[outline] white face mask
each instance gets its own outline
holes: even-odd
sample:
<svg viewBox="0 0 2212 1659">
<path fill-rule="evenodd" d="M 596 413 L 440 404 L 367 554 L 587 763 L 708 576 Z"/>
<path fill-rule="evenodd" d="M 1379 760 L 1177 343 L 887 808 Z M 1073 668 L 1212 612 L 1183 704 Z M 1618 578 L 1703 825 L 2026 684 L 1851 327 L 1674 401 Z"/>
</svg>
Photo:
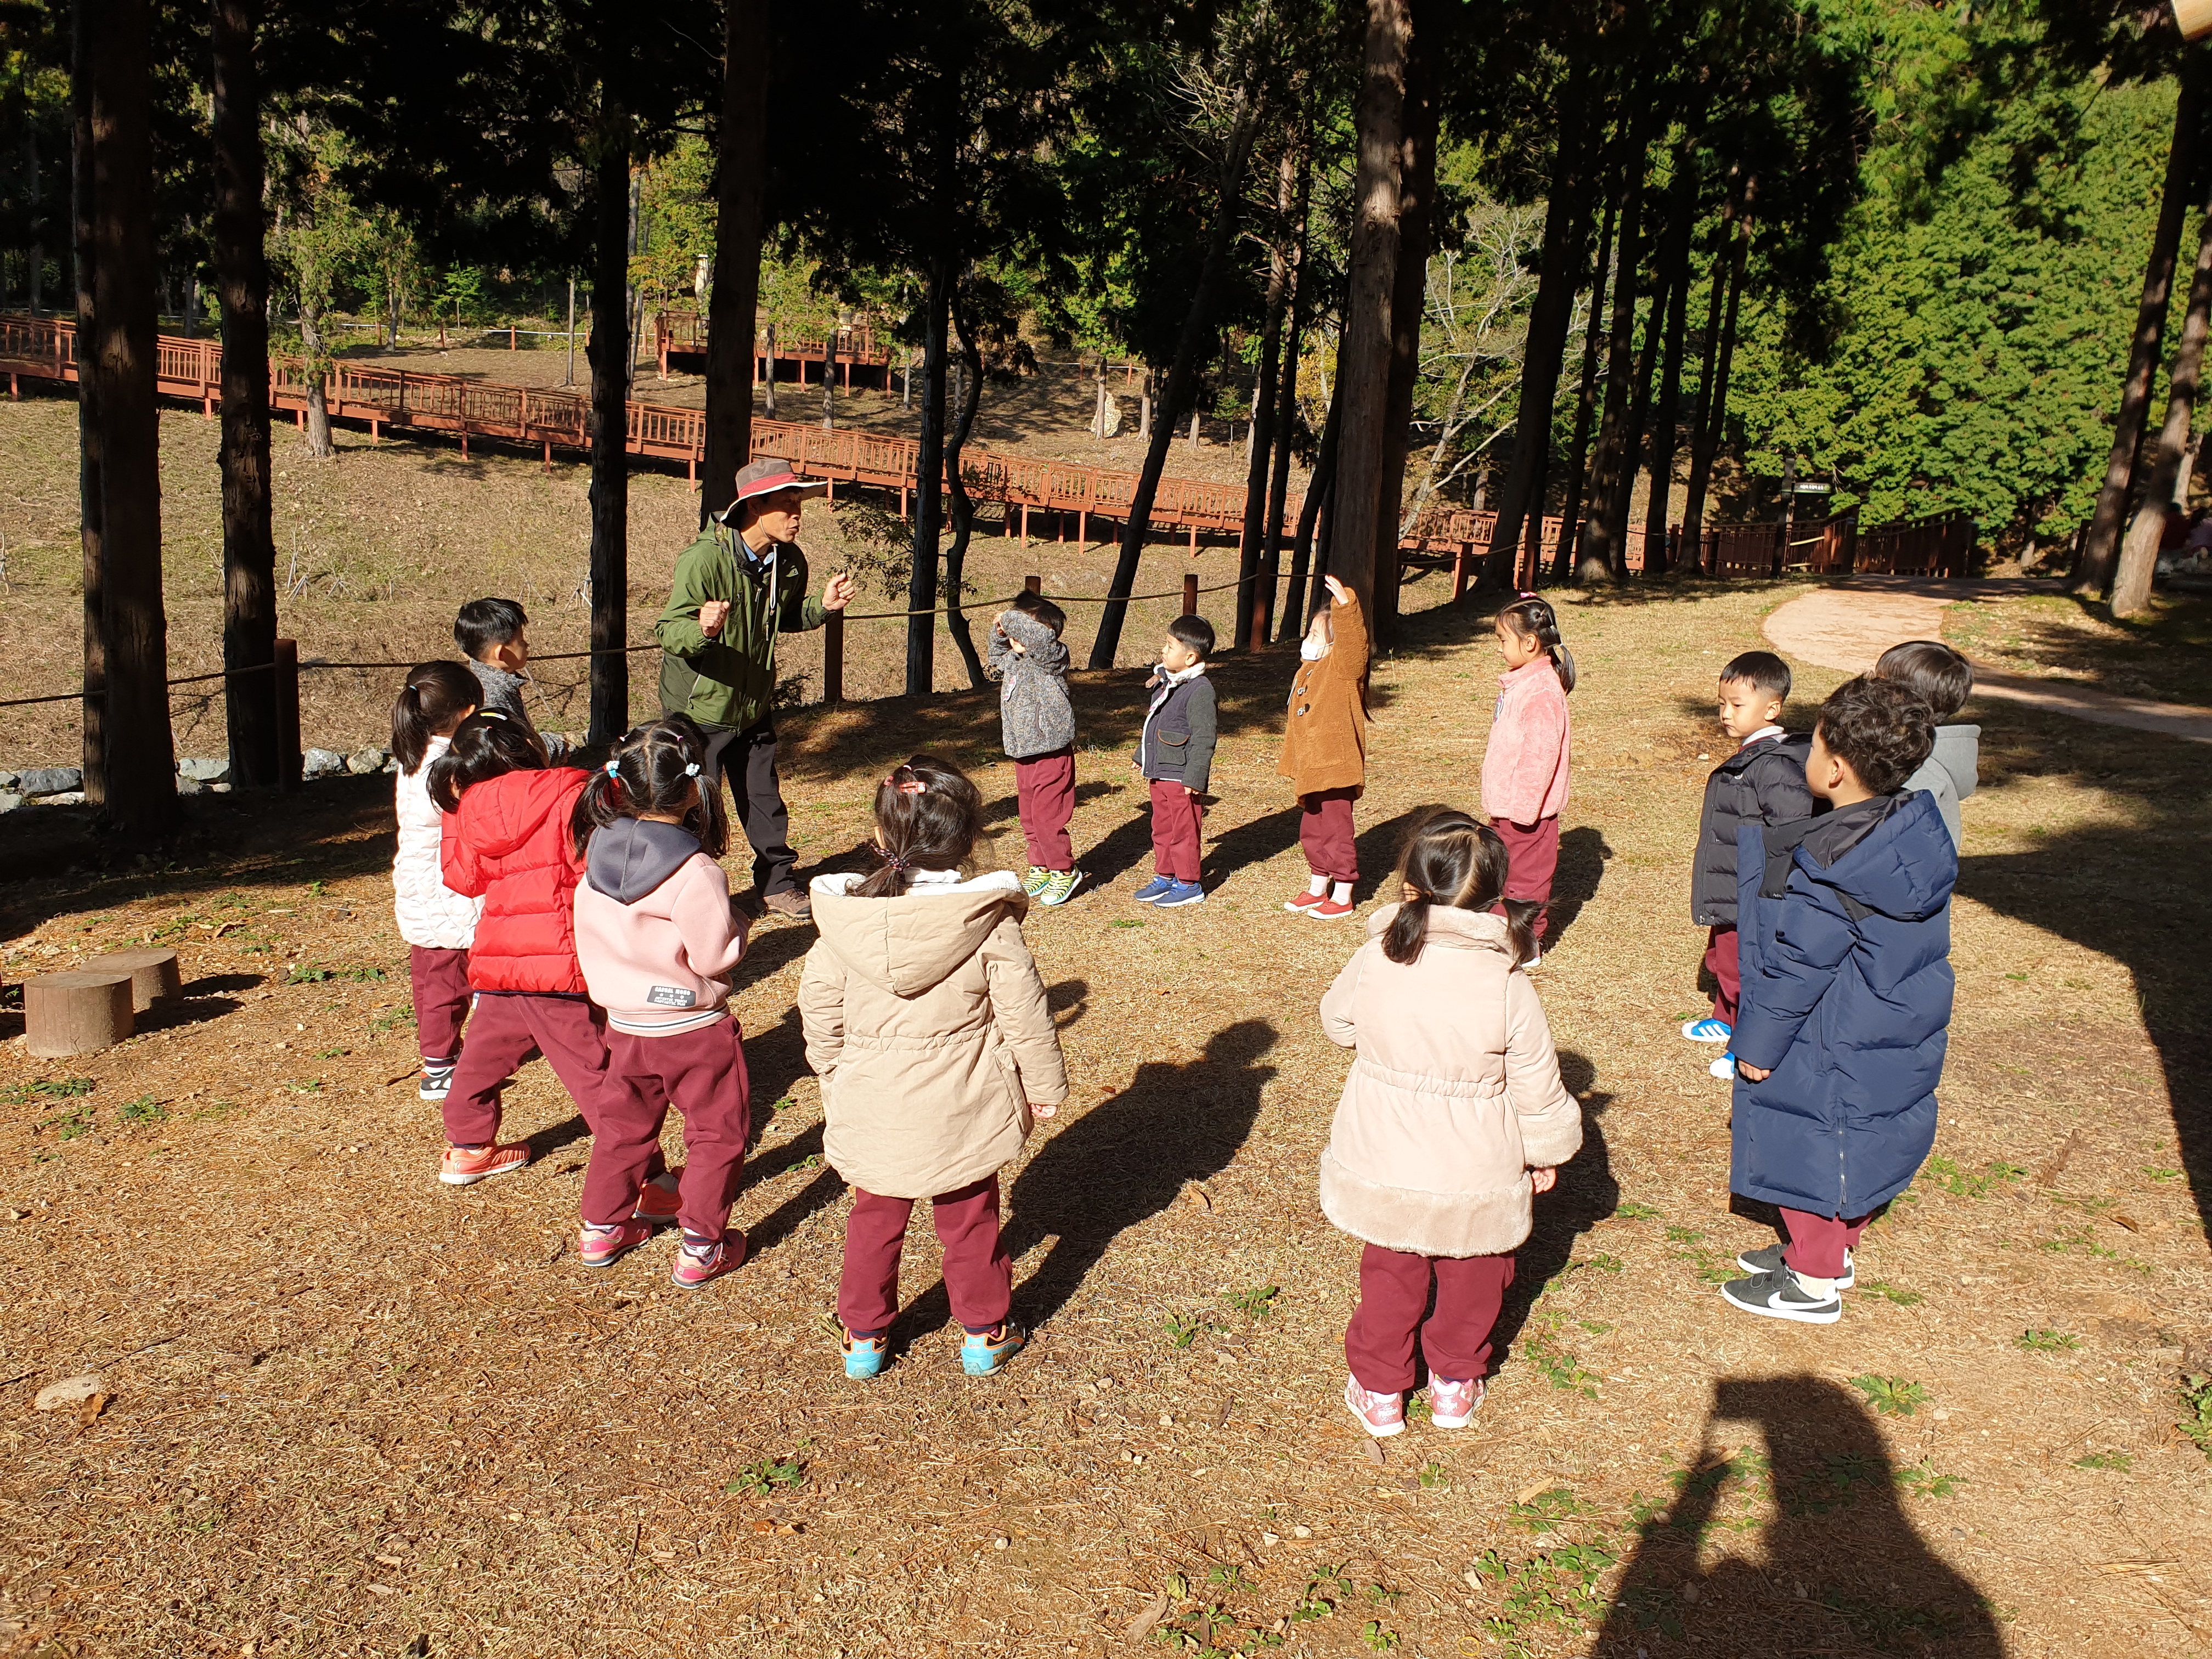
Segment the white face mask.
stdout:
<svg viewBox="0 0 2212 1659">
<path fill-rule="evenodd" d="M 1301 641 L 1300 653 L 1303 659 L 1308 661 L 1318 660 L 1328 652 L 1328 644 L 1316 636 L 1309 635 Z"/>
</svg>

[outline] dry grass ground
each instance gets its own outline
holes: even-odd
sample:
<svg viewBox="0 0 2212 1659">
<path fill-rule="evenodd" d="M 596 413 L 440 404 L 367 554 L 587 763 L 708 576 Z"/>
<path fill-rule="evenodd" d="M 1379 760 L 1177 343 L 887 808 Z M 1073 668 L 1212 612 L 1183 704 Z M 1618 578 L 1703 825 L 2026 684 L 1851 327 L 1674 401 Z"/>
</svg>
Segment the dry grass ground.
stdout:
<svg viewBox="0 0 2212 1659">
<path fill-rule="evenodd" d="M 0 1361 L 0 1652 L 49 1656 L 1099 1656 L 1174 1649 L 1322 1655 L 2191 1654 L 2212 1641 L 2212 1467 L 2178 1427 L 2183 1371 L 2207 1353 L 2204 780 L 2185 744 L 1990 706 L 1955 919 L 1959 991 L 1939 1158 L 1867 1241 L 1844 1323 L 1820 1330 L 1735 1316 L 1715 1292 L 1735 1249 L 1770 1237 L 1727 1200 L 1728 1096 L 1674 1027 L 1700 1006 L 1683 886 L 1708 754 L 1712 676 L 1783 592 L 1746 587 L 1565 599 L 1583 676 L 1559 892 L 1565 928 L 1539 980 L 1589 1133 L 1522 1255 L 1488 1406 L 1465 1432 L 1415 1425 L 1377 1459 L 1337 1401 L 1358 1249 L 1316 1212 L 1313 1181 L 1347 1058 L 1320 1036 L 1314 1005 L 1356 937 L 1279 911 L 1304 871 L 1274 757 L 1286 658 L 1228 662 L 1205 907 L 1152 915 L 1127 902 L 1146 845 L 1124 753 L 1140 708 L 1133 675 L 1084 678 L 1078 846 L 1100 886 L 1028 927 L 1060 1018 L 1076 1094 L 1006 1176 L 1018 1311 L 1038 1337 L 1001 1380 L 963 1380 L 927 1230 L 911 1239 L 896 1366 L 869 1387 L 842 1379 L 829 1327 L 842 1216 L 793 1008 L 807 928 L 764 925 L 737 982 L 763 1130 L 737 1213 L 755 1249 L 744 1271 L 695 1295 L 669 1286 L 665 1242 L 592 1276 L 572 1254 L 584 1129 L 541 1066 L 510 1091 L 510 1123 L 540 1154 L 526 1172 L 459 1192 L 434 1183 L 437 1115 L 414 1098 L 404 951 L 389 917 L 389 781 L 318 784 L 289 805 L 200 797 L 187 846 L 165 863 L 88 841 L 75 808 L 0 819 L 9 977 L 145 938 L 179 947 L 189 1000 L 125 1048 L 64 1063 L 0 1047 L 0 1263 L 12 1290 Z M 1496 670 L 1480 620 L 1437 614 L 1378 672 L 1374 781 L 1359 812 L 1367 901 L 1407 815 L 1428 800 L 1472 803 Z M 988 692 L 794 714 L 786 776 L 806 864 L 848 859 L 885 762 L 927 744 L 977 769 L 1002 832 L 1014 811 Z M 106 1410 L 32 1412 L 37 1388 L 96 1371 Z M 1799 713 L 1837 677 L 1805 671 Z"/>
<path fill-rule="evenodd" d="M 2132 623 L 2115 623 L 2097 606 L 2063 594 L 2023 594 L 2001 598 L 1983 597 L 1954 605 L 1945 614 L 1945 636 L 1977 662 L 2014 673 L 2082 684 L 2119 695 L 2203 706 L 2212 705 L 2212 599 L 2162 591 L 2154 595 L 2151 613 Z"/>
</svg>

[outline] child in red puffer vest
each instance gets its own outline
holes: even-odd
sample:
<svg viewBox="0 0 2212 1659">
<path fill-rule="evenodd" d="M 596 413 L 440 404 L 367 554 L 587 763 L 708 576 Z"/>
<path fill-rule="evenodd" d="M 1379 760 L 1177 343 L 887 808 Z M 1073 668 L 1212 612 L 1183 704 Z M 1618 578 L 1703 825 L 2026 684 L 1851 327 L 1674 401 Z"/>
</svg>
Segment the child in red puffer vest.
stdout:
<svg viewBox="0 0 2212 1659">
<path fill-rule="evenodd" d="M 501 1092 L 511 1074 L 535 1053 L 542 1053 L 590 1126 L 597 1129 L 610 1060 L 602 1012 L 590 1002 L 574 947 L 574 895 L 584 866 L 569 837 L 569 819 L 587 775 L 572 769 L 550 769 L 541 740 L 529 729 L 492 711 L 481 711 L 459 724 L 446 755 L 430 768 L 428 793 L 442 812 L 441 859 L 445 885 L 456 893 L 484 899 L 468 965 L 475 1008 L 442 1109 L 448 1145 L 441 1158 L 440 1181 L 463 1186 L 520 1168 L 531 1160 L 527 1146 L 497 1144 Z M 675 1218 L 674 1184 L 655 1154 L 636 1213 L 657 1223 Z"/>
</svg>

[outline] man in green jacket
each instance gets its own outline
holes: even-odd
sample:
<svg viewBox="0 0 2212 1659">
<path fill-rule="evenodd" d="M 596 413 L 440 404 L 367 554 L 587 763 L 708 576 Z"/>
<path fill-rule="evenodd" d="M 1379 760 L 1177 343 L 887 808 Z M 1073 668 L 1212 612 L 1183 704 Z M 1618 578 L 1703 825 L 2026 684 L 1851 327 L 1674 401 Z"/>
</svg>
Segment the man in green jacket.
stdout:
<svg viewBox="0 0 2212 1659">
<path fill-rule="evenodd" d="M 787 460 L 757 459 L 737 472 L 735 500 L 719 522 L 711 522 L 676 562 L 671 599 L 655 623 L 655 635 L 665 651 L 659 694 L 663 714 L 687 713 L 708 735 L 705 786 L 715 789 L 727 775 L 738 821 L 755 854 L 753 877 L 757 899 L 768 910 L 803 921 L 811 915 L 811 903 L 794 878 L 795 854 L 788 843 L 788 816 L 775 766 L 776 738 L 773 724 L 776 635 L 823 627 L 828 611 L 845 609 L 856 590 L 848 573 L 833 576 L 818 599 L 807 595 L 808 564 L 796 543 L 804 500 L 826 492 L 827 483 L 798 479 Z"/>
</svg>

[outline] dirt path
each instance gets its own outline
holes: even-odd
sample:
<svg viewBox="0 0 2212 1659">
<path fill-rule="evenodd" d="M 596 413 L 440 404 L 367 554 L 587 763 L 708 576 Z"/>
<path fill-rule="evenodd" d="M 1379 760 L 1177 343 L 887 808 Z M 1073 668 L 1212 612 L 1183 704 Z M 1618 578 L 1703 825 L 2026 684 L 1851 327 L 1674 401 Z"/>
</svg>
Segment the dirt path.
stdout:
<svg viewBox="0 0 2212 1659">
<path fill-rule="evenodd" d="M 1944 609 L 1950 604 L 1984 594 L 1996 584 L 1953 583 L 1885 583 L 1877 586 L 1854 582 L 1820 588 L 1790 600 L 1768 615 L 1762 628 L 1769 641 L 1795 659 L 1853 673 L 1869 672 L 1883 650 L 1906 639 L 1941 639 Z M 2088 687 L 1976 666 L 1976 692 L 2087 721 L 2159 733 L 2194 742 L 2212 743 L 2212 715 L 2186 705 L 2125 696 Z"/>
</svg>

